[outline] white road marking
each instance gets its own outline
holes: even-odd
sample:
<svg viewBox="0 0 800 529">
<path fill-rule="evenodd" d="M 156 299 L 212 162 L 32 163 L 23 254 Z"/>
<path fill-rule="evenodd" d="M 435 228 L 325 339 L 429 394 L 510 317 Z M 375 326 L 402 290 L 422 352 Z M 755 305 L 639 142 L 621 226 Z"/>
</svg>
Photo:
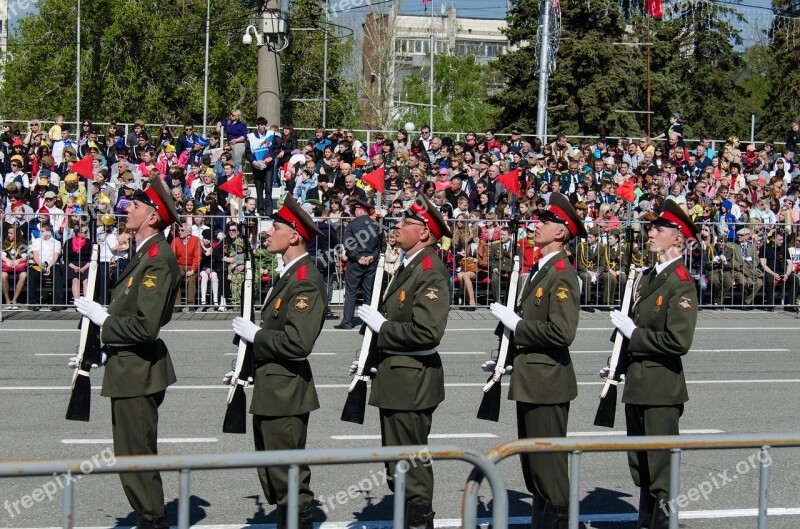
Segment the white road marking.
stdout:
<svg viewBox="0 0 800 529">
<path fill-rule="evenodd" d="M 757 509 L 724 509 L 717 510 L 679 511 L 679 519 L 684 520 L 724 519 L 731 518 L 757 517 L 758 513 Z M 391 520 L 369 521 L 326 522 L 316 525 L 319 529 L 392 529 L 393 525 L 392 519 Z M 581 514 L 579 521 L 585 523 L 589 522 L 604 523 L 637 521 L 638 513 L 599 513 L 597 514 Z M 198 529 L 275 529 L 277 524 L 198 524 L 191 527 Z M 800 515 L 800 508 L 783 508 L 769 507 L 768 516 L 772 517 Z M 461 527 L 461 519 L 434 519 L 434 527 L 440 529 Z M 514 516 L 508 518 L 508 525 L 530 525 L 530 516 Z M 476 521 L 483 526 L 488 526 L 492 523 L 492 518 L 480 518 Z M 102 527 L 80 527 L 75 529 L 106 529 L 107 525 Z M 58 526 L 48 528 L 20 528 L 23 529 L 60 529 Z M 120 527 L 117 529 L 135 529 L 132 527 Z"/>
<path fill-rule="evenodd" d="M 430 439 L 470 439 L 493 438 L 497 438 L 497 435 L 489 433 L 454 433 L 452 434 L 431 434 L 427 437 Z M 380 440 L 382 436 L 378 435 L 333 435 L 330 439 L 339 440 Z"/>
<path fill-rule="evenodd" d="M 568 432 L 568 437 L 583 437 L 606 436 L 627 436 L 627 431 L 615 431 L 611 430 L 609 431 L 598 431 L 576 432 Z M 702 434 L 707 434 L 724 433 L 724 430 L 712 429 L 682 429 L 678 431 L 683 435 Z"/>
<path fill-rule="evenodd" d="M 735 380 L 693 380 L 687 381 L 687 384 L 699 385 L 712 384 L 747 384 L 800 383 L 800 379 L 737 379 Z M 0 391 L 36 391 L 55 390 L 62 391 L 71 389 L 71 386 L 0 386 Z M 229 388 L 222 384 L 217 385 L 174 385 L 169 387 L 170 390 L 188 390 L 221 389 L 228 390 Z M 478 383 L 446 383 L 444 387 L 483 387 L 485 382 Z M 350 384 L 316 384 L 316 389 L 335 389 L 348 388 Z M 605 384 L 601 381 L 596 382 L 578 382 L 578 386 L 597 386 Z M 100 391 L 100 387 L 93 386 L 93 390 Z M 502 383 L 503 386 L 508 386 L 508 383 Z"/>
<path fill-rule="evenodd" d="M 310 356 L 336 356 L 337 354 L 338 353 L 326 352 L 320 352 L 318 353 L 310 353 Z M 237 356 L 238 353 L 234 352 L 229 352 L 231 353 L 224 353 L 223 356 Z"/>
<path fill-rule="evenodd" d="M 742 349 L 691 349 L 688 353 L 717 353 L 740 352 L 788 352 L 792 349 L 779 348 L 775 349 L 751 348 L 746 348 Z M 611 354 L 611 348 L 604 350 L 571 350 L 570 354 Z"/>
<path fill-rule="evenodd" d="M 213 443 L 218 442 L 218 438 L 159 438 L 157 443 L 168 444 L 199 443 Z M 63 439 L 60 441 L 64 444 L 80 445 L 87 444 L 113 444 L 113 439 Z"/>
</svg>

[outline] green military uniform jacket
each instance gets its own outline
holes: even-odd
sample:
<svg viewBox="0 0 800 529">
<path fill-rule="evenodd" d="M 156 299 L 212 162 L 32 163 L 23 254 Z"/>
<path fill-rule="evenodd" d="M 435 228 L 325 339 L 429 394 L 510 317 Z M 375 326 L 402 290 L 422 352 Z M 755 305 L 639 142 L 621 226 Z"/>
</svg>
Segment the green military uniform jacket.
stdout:
<svg viewBox="0 0 800 529">
<path fill-rule="evenodd" d="M 705 265 L 709 271 L 716 270 L 725 272 L 742 271 L 744 262 L 740 246 L 725 242 L 724 247 L 720 248 L 718 244 L 714 244 L 709 250 L 710 255 Z M 713 258 L 718 256 L 725 257 L 725 262 L 721 259 L 715 262 Z"/>
<path fill-rule="evenodd" d="M 327 310 L 327 296 L 325 284 L 314 263 L 307 254 L 285 270 L 265 299 L 260 315 L 261 330 L 256 333 L 253 345 L 253 354 L 255 363 L 254 390 L 249 413 L 266 416 L 291 416 L 307 413 L 320 407 L 310 366 L 307 359 L 322 328 Z"/>
<path fill-rule="evenodd" d="M 407 411 L 416 411 L 435 407 L 444 400 L 444 376 L 439 352 L 425 355 L 402 354 L 434 350 L 438 347 L 444 334 L 450 307 L 448 273 L 442 261 L 436 256 L 432 247 L 426 247 L 418 252 L 407 266 L 397 274 L 387 288 L 384 297 L 384 313 L 387 320 L 381 327 L 377 337 L 378 359 L 377 374 L 372 382 L 369 404 L 380 408 Z"/>
<path fill-rule="evenodd" d="M 756 245 L 752 242 L 748 242 L 743 245 L 739 244 L 738 246 L 742 256 L 742 268 L 734 268 L 734 271 L 739 272 L 739 271 L 743 272 L 744 277 L 751 280 L 763 278 L 763 271 L 760 266 L 759 253 Z"/>
<path fill-rule="evenodd" d="M 544 264 L 535 276 L 522 287 L 517 313 L 523 318 L 517 325 L 514 335 L 514 357 L 509 396 L 510 400 L 539 404 L 553 404 L 571 401 L 577 397 L 577 381 L 568 348 L 574 340 L 578 326 L 580 293 L 577 275 L 567 259 L 566 253 L 562 250 Z"/>
<path fill-rule="evenodd" d="M 492 242 L 489 247 L 489 264 L 490 270 L 498 269 L 502 274 L 510 274 L 513 267 L 513 258 L 515 251 L 513 243 L 510 239 L 506 244 L 508 245 L 508 250 L 504 252 L 502 248 L 504 243 L 497 241 Z"/>
<path fill-rule="evenodd" d="M 577 250 L 578 252 L 577 261 L 578 273 L 585 273 L 589 271 L 596 272 L 607 272 L 609 268 L 607 258 L 608 255 L 606 245 L 597 242 L 593 250 L 586 240 L 579 243 Z"/>
<path fill-rule="evenodd" d="M 627 370 L 622 402 L 640 405 L 677 405 L 689 400 L 681 359 L 690 349 L 697 320 L 698 306 L 694 282 L 680 257 L 658 274 L 652 277 L 650 268 L 645 270 L 634 297 L 632 317 L 637 327 L 629 340 L 627 349 L 629 366 Z"/>
<path fill-rule="evenodd" d="M 175 256 L 162 233 L 158 233 L 145 241 L 122 272 L 111 293 L 111 300 L 108 310 L 109 315 L 102 327 L 101 339 L 109 348 L 101 395 L 116 398 L 125 398 L 155 394 L 165 389 L 176 381 L 173 365 L 166 347 L 158 337 L 161 327 L 171 320 L 174 299 L 181 278 Z"/>
<path fill-rule="evenodd" d="M 610 269 L 614 271 L 628 272 L 630 264 L 628 260 L 628 250 L 627 243 L 617 243 L 619 244 L 606 246 L 607 254 L 606 261 Z M 634 247 L 631 253 L 631 257 L 635 267 L 642 267 L 642 256 L 638 249 Z"/>
</svg>

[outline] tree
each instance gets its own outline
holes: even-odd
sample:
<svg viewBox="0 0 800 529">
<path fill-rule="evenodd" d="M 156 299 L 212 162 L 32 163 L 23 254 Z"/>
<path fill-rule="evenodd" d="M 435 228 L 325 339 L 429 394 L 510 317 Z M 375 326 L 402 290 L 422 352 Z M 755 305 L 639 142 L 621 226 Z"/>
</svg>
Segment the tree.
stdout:
<svg viewBox="0 0 800 529">
<path fill-rule="evenodd" d="M 560 3 L 562 36 L 556 59 L 557 66 L 550 76 L 548 106 L 553 107 L 548 116 L 548 131 L 572 134 L 601 134 L 614 135 L 627 134 L 640 128 L 634 114 L 618 112 L 614 110 L 640 110 L 641 94 L 645 88 L 642 81 L 644 73 L 640 60 L 641 52 L 635 48 L 623 49 L 613 44 L 625 40 L 625 29 L 621 10 L 617 4 L 598 0 Z M 502 109 L 498 121 L 504 127 L 515 125 L 530 129 L 535 128 L 538 96 L 538 48 L 527 40 L 538 31 L 539 7 L 537 0 L 519 0 L 513 4 L 508 19 L 507 35 L 511 46 L 518 48 L 501 57 L 496 64 L 506 81 L 506 87 L 491 100 Z"/>
<path fill-rule="evenodd" d="M 796 120 L 800 114 L 800 68 L 800 50 L 797 45 L 800 40 L 800 27 L 795 23 L 800 14 L 800 4 L 795 0 L 773 0 L 772 5 L 776 14 L 783 15 L 774 19 L 770 34 L 770 43 L 769 47 L 772 63 L 769 74 L 770 84 L 768 103 L 764 107 L 766 117 L 765 132 L 773 136 L 776 140 L 783 141 L 792 120 Z"/>
<path fill-rule="evenodd" d="M 395 56 L 395 38 L 396 32 L 395 21 L 400 6 L 396 4 L 386 13 L 375 11 L 367 14 L 362 25 L 363 35 L 363 44 L 360 64 L 353 63 L 353 77 L 359 79 L 360 84 L 361 120 L 364 127 L 371 129 L 388 130 L 395 126 L 396 111 L 393 99 L 396 82 L 397 69 L 394 61 L 386 58 Z"/>
<path fill-rule="evenodd" d="M 483 130 L 491 126 L 494 121 L 495 110 L 488 102 L 490 89 L 494 83 L 490 66 L 478 64 L 472 55 L 461 56 L 440 54 L 434 57 L 434 130 L 454 131 Z M 400 100 L 412 102 L 428 103 L 430 86 L 428 78 L 416 73 L 404 78 Z M 420 125 L 429 121 L 429 108 L 409 105 L 398 105 L 397 127 L 408 121 Z"/>
</svg>

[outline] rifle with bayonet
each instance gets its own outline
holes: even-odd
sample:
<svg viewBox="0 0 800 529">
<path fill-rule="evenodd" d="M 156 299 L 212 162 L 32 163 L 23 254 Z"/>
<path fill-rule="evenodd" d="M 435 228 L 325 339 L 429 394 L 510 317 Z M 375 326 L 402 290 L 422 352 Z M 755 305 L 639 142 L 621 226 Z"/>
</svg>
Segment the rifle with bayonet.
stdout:
<svg viewBox="0 0 800 529">
<path fill-rule="evenodd" d="M 501 401 L 501 378 L 505 374 L 511 340 L 511 330 L 499 323 L 502 330 L 496 363 L 493 371 L 483 389 L 483 396 L 477 415 L 478 419 L 497 422 L 499 418 Z M 515 310 L 518 292 L 518 284 L 520 268 L 520 257 L 515 255 L 512 272 L 509 283 L 506 307 Z"/>
<path fill-rule="evenodd" d="M 627 354 L 628 340 L 622 333 L 615 329 L 611 339 L 614 344 L 609 362 L 606 380 L 600 395 L 600 401 L 593 424 L 599 426 L 613 428 L 614 424 L 617 404 L 617 387 L 622 380 L 627 369 Z M 637 273 L 633 258 L 633 248 L 632 203 L 628 202 L 626 232 L 627 256 L 629 267 L 624 294 L 622 299 L 621 312 L 626 315 L 630 315 L 636 283 Z"/>
<path fill-rule="evenodd" d="M 369 327 L 365 325 L 362 343 L 358 359 L 356 371 L 348 389 L 348 395 L 340 418 L 342 421 L 363 424 L 367 400 L 367 383 L 370 379 L 370 375 L 377 362 L 377 342 L 375 334 Z M 382 252 L 379 259 L 372 291 L 370 306 L 377 310 L 379 306 L 381 296 L 385 264 L 385 256 Z"/>
<path fill-rule="evenodd" d="M 90 418 L 91 389 L 90 372 L 92 368 L 102 364 L 102 357 L 100 333 L 100 328 L 87 317 L 83 316 L 79 322 L 80 333 L 74 363 L 75 365 L 71 385 L 71 394 L 66 415 L 67 420 L 81 421 L 88 422 Z M 89 228 L 92 245 L 91 259 L 88 271 L 87 286 L 85 294 L 87 299 L 94 300 L 97 285 L 99 250 L 99 246 L 96 241 L 96 224 L 90 216 Z"/>
</svg>

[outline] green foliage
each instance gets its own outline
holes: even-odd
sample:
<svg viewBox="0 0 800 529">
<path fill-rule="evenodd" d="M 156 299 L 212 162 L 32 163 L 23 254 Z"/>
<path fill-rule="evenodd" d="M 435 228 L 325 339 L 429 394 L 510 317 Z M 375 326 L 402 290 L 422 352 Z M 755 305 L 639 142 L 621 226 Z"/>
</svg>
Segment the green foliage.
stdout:
<svg viewBox="0 0 800 529">
<path fill-rule="evenodd" d="M 489 66 L 476 63 L 474 56 L 436 55 L 434 59 L 434 79 L 435 83 L 434 100 L 434 130 L 451 131 L 484 130 L 494 123 L 494 109 L 488 102 L 488 92 L 495 82 Z M 429 103 L 429 79 L 419 74 L 413 74 L 404 78 L 402 92 L 400 97 L 402 101 Z M 398 105 L 399 109 L 396 125 L 401 128 L 404 123 L 410 121 L 419 126 L 429 122 L 429 108 L 420 106 Z"/>
<path fill-rule="evenodd" d="M 767 103 L 764 108 L 765 118 L 764 131 L 768 136 L 782 142 L 792 120 L 797 120 L 800 113 L 800 49 L 797 45 L 800 40 L 800 30 L 795 23 L 787 23 L 787 19 L 775 18 L 770 34 L 771 39 L 769 51 L 772 61 L 769 77 L 771 81 L 768 92 Z M 795 0 L 772 0 L 772 6 L 777 12 L 793 17 L 800 17 L 800 7 Z"/>
<path fill-rule="evenodd" d="M 152 122 L 181 123 L 188 119 L 200 124 L 203 114 L 204 64 L 206 2 L 201 0 L 139 0 L 135 2 L 113 2 L 109 0 L 82 0 L 81 61 L 81 117 L 131 122 L 140 117 Z M 23 18 L 9 45 L 12 56 L 4 69 L 5 81 L 0 91 L 0 115 L 7 119 L 51 118 L 58 114 L 74 120 L 76 96 L 75 67 L 75 22 L 77 14 L 75 0 L 40 0 L 38 13 Z M 243 110 L 245 122 L 252 125 L 256 117 L 257 54 L 256 46 L 243 46 L 241 40 L 244 28 L 257 16 L 236 2 L 211 0 L 208 107 L 209 122 L 214 123 L 234 107 Z M 293 103 L 293 98 L 321 98 L 323 36 L 322 32 L 291 32 L 289 47 L 283 53 L 282 117 L 298 126 L 313 126 L 321 121 L 321 103 Z M 328 124 L 355 124 L 355 93 L 339 74 L 345 61 L 351 60 L 353 45 L 332 34 L 329 44 Z M 289 23 L 295 27 L 320 27 L 321 18 L 315 4 L 300 1 L 290 4 Z"/>
</svg>

